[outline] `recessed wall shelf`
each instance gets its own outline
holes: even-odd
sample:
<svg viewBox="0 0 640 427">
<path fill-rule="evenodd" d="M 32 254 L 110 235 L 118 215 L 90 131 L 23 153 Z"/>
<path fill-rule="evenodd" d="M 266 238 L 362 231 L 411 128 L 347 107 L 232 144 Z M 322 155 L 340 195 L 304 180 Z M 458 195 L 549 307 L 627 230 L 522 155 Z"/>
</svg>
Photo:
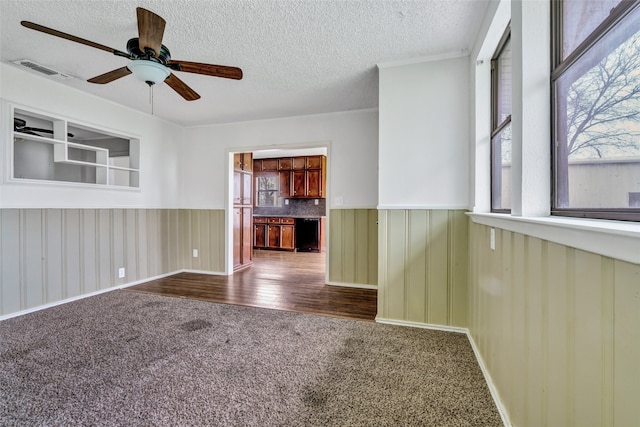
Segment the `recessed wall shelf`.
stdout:
<svg viewBox="0 0 640 427">
<path fill-rule="evenodd" d="M 21 107 L 11 106 L 12 132 L 13 138 L 11 172 L 10 181 L 48 181 L 131 188 L 139 188 L 140 178 L 140 141 L 136 138 L 89 126 Z"/>
</svg>

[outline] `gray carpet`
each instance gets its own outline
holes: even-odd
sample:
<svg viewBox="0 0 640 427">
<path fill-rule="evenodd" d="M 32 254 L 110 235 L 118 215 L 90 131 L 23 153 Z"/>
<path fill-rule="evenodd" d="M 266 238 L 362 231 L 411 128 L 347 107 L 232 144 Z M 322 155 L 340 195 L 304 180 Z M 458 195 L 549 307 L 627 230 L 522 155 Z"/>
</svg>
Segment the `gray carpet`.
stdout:
<svg viewBox="0 0 640 427">
<path fill-rule="evenodd" d="M 18 425 L 229 426 L 496 426 L 502 424 L 466 336 L 461 334 L 384 325 L 374 323 L 219 304 L 122 291 L 115 291 L 0 322 L 0 426 Z"/>
</svg>

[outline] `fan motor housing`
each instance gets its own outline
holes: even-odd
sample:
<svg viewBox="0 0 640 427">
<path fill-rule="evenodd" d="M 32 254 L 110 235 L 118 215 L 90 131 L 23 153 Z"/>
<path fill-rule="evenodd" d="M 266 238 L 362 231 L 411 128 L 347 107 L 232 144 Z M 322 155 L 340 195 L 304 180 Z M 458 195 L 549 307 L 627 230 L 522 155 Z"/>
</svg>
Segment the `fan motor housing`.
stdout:
<svg viewBox="0 0 640 427">
<path fill-rule="evenodd" d="M 171 57 L 169 49 L 165 45 L 161 45 L 160 53 L 155 57 L 152 49 L 148 49 L 145 53 L 140 49 L 139 42 L 139 38 L 131 38 L 127 43 L 127 50 L 132 57 L 136 59 L 144 59 L 149 60 L 160 63 L 166 66 Z"/>
</svg>

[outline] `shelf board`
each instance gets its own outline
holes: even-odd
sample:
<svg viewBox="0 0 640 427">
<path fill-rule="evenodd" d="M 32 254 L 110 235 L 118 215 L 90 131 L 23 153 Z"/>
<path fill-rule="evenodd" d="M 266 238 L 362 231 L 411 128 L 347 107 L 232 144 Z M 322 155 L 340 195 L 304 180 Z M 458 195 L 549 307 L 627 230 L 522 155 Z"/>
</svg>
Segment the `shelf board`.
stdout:
<svg viewBox="0 0 640 427">
<path fill-rule="evenodd" d="M 57 140 L 55 139 L 19 132 L 13 131 L 14 138 L 20 138 L 33 141 L 51 144 L 66 144 L 66 141 Z"/>
<path fill-rule="evenodd" d="M 133 172 L 139 172 L 139 169 L 130 168 L 114 166 L 109 166 L 109 169 L 116 170 L 126 171 Z"/>
<path fill-rule="evenodd" d="M 72 142 L 67 142 L 67 145 L 72 148 L 80 149 L 89 151 L 102 152 L 109 153 L 109 150 L 104 148 Z"/>
<path fill-rule="evenodd" d="M 75 160 L 63 160 L 59 161 L 56 161 L 56 163 L 74 164 L 75 165 L 88 166 L 101 168 L 105 168 L 109 167 L 105 164 L 101 164 L 92 162 L 79 161 Z"/>
</svg>

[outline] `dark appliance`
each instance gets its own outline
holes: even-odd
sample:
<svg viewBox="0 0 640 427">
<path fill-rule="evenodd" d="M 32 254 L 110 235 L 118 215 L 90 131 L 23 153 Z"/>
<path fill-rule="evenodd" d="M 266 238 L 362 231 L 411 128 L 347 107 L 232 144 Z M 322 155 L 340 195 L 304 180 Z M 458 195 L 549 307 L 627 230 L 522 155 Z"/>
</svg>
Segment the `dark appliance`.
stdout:
<svg viewBox="0 0 640 427">
<path fill-rule="evenodd" d="M 319 218 L 297 218 L 295 224 L 295 230 L 296 250 L 300 252 L 320 252 L 319 235 Z"/>
</svg>

